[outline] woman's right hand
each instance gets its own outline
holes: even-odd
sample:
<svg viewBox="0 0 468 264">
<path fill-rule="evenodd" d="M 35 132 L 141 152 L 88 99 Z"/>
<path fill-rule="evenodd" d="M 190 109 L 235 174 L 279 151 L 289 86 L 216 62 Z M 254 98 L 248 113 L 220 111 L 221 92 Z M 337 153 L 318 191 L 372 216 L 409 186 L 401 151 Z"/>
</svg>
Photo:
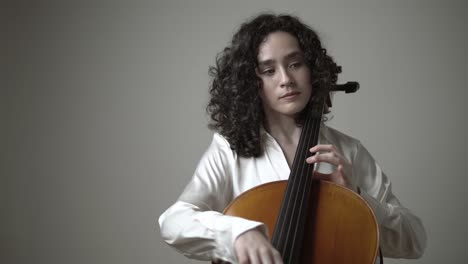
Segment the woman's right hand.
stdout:
<svg viewBox="0 0 468 264">
<path fill-rule="evenodd" d="M 239 264 L 283 264 L 282 258 L 279 253 L 272 245 L 265 235 L 257 229 L 252 229 L 242 234 L 235 240 L 234 247 Z"/>
</svg>

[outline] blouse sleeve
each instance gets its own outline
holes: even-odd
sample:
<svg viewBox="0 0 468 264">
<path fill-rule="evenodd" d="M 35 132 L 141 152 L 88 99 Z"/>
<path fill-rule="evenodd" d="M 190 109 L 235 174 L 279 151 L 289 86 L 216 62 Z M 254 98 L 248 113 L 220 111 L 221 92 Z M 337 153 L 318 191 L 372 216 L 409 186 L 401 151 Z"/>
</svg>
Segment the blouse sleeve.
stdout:
<svg viewBox="0 0 468 264">
<path fill-rule="evenodd" d="M 261 223 L 237 217 L 223 215 L 222 212 L 232 198 L 232 194 L 229 177 L 231 168 L 235 158 L 230 148 L 218 140 L 215 135 L 212 143 L 201 159 L 191 180 L 188 184 L 176 203 L 167 209 L 159 218 L 159 223 L 162 237 L 164 241 L 187 257 L 202 260 L 221 260 L 229 262 L 237 262 L 233 246 L 234 240 L 241 234 L 248 230 L 259 227 L 262 232 L 266 233 L 265 226 Z"/>
<path fill-rule="evenodd" d="M 397 198 L 392 192 L 392 186 L 390 181 L 366 149 L 359 143 L 357 149 L 353 164 L 353 174 L 356 175 L 358 185 L 361 191 L 361 195 L 368 203 L 375 213 L 380 229 L 380 245 L 382 250 L 383 256 L 394 258 L 417 258 L 421 257 L 426 247 L 426 232 L 420 219 L 407 208 L 403 206 Z"/>
</svg>

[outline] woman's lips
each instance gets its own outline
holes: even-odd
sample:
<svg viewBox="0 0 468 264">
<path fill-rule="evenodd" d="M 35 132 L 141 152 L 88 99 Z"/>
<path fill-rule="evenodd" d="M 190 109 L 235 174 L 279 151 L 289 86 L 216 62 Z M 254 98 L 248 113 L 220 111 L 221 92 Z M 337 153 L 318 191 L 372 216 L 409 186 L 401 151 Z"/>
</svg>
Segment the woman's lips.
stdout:
<svg viewBox="0 0 468 264">
<path fill-rule="evenodd" d="M 291 99 L 295 97 L 301 93 L 299 92 L 289 92 L 285 94 L 280 97 L 280 99 Z"/>
</svg>

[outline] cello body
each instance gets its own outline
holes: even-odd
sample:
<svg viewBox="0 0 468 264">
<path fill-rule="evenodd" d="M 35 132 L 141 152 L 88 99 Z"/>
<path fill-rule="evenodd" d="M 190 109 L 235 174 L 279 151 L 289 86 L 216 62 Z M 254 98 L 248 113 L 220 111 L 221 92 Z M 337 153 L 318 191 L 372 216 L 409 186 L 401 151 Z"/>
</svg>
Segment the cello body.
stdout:
<svg viewBox="0 0 468 264">
<path fill-rule="evenodd" d="M 304 238 L 301 247 L 300 263 L 329 264 L 374 264 L 377 256 L 379 240 L 378 226 L 375 215 L 364 199 L 354 192 L 342 186 L 326 181 L 314 181 L 307 213 Z M 263 184 L 245 192 L 232 201 L 224 211 L 225 215 L 231 215 L 262 222 L 267 226 L 270 239 L 273 234 L 283 198 L 287 185 L 287 181 L 276 181 Z"/>
</svg>

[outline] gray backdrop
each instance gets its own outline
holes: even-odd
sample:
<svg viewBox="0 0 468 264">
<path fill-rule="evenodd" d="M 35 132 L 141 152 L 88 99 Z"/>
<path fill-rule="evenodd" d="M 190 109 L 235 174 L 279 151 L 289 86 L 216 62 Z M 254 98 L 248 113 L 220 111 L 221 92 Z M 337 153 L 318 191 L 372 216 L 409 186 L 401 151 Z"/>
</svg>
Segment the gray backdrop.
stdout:
<svg viewBox="0 0 468 264">
<path fill-rule="evenodd" d="M 199 158 L 211 139 L 204 110 L 208 97 L 208 66 L 213 64 L 216 53 L 222 50 L 240 23 L 260 11 L 269 10 L 296 14 L 319 32 L 328 51 L 344 68 L 338 82 L 359 81 L 362 89 L 355 95 L 335 95 L 331 125 L 361 140 L 382 166 L 393 182 L 396 195 L 423 220 L 428 234 L 428 247 L 423 258 L 416 261 L 387 259 L 386 263 L 461 263 L 467 235 L 465 204 L 467 149 L 466 101 L 467 97 L 467 4 L 463 1 L 280 1 L 252 0 L 247 1 L 149 1 L 124 4 L 101 2 L 90 5 L 53 4 L 39 1 L 28 5 L 2 8 L 1 58 L 2 64 L 1 103 L 0 263 L 196 263 L 186 259 L 163 243 L 160 237 L 157 218 L 178 196 L 189 179 Z"/>
</svg>

